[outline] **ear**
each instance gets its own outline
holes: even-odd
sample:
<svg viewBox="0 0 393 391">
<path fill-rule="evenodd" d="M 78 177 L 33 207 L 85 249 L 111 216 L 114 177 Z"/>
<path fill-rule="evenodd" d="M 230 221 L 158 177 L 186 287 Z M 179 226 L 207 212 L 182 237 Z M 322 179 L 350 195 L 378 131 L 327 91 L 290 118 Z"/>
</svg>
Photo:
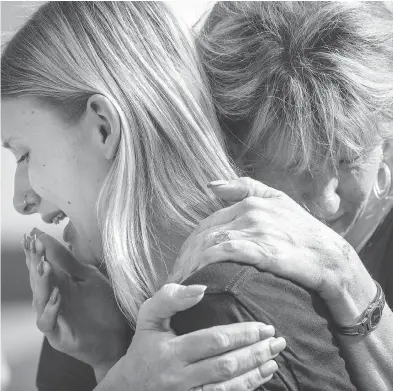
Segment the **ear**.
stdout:
<svg viewBox="0 0 393 391">
<path fill-rule="evenodd" d="M 95 94 L 88 99 L 86 106 L 86 110 L 84 118 L 85 125 L 87 126 L 95 144 L 96 144 L 106 159 L 111 160 L 115 158 L 120 141 L 121 135 L 121 125 L 119 113 L 110 100 L 103 95 Z"/>
</svg>

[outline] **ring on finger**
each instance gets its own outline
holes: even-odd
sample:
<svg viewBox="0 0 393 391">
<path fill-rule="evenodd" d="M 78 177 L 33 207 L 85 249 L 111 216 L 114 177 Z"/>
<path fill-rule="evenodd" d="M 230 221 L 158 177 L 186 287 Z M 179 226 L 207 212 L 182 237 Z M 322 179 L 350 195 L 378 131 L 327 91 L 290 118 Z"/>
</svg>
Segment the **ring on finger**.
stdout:
<svg viewBox="0 0 393 391">
<path fill-rule="evenodd" d="M 231 240 L 230 233 L 227 231 L 220 231 L 215 234 L 215 244 L 217 245 L 226 241 L 227 241 Z"/>
</svg>

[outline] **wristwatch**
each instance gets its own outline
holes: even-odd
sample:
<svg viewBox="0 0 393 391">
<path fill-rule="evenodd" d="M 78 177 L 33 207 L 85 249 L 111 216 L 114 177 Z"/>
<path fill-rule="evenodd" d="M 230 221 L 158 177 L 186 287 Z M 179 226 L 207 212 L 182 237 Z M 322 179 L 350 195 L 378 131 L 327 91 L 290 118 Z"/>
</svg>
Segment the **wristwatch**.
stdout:
<svg viewBox="0 0 393 391">
<path fill-rule="evenodd" d="M 374 299 L 367 308 L 362 315 L 362 320 L 356 324 L 352 326 L 347 326 L 337 325 L 336 330 L 340 333 L 349 336 L 365 336 L 369 334 L 376 328 L 379 323 L 382 316 L 383 311 L 385 304 L 385 296 L 381 287 L 379 283 L 374 280 L 377 287 L 377 293 Z"/>
</svg>

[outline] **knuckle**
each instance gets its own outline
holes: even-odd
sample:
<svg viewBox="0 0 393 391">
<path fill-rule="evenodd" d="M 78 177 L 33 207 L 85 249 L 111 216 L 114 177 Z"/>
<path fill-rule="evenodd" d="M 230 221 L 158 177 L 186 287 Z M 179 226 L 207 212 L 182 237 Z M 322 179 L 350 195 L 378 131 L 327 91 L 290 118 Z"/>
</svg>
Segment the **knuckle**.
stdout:
<svg viewBox="0 0 393 391">
<path fill-rule="evenodd" d="M 238 366 L 237 364 L 237 360 L 234 358 L 228 357 L 224 357 L 226 358 L 221 358 L 218 362 L 218 367 L 219 373 L 225 377 L 226 378 L 232 377 L 232 376 L 236 371 Z"/>
<path fill-rule="evenodd" d="M 242 207 L 246 210 L 252 210 L 258 208 L 260 200 L 256 197 L 252 196 L 250 196 L 241 201 Z"/>
<path fill-rule="evenodd" d="M 177 284 L 173 283 L 167 283 L 169 284 L 165 284 L 161 289 L 161 293 L 162 295 L 171 297 L 174 296 L 175 293 L 177 288 Z"/>
<path fill-rule="evenodd" d="M 255 210 L 251 210 L 251 211 L 246 212 L 243 217 L 243 219 L 248 227 L 253 227 L 260 224 L 261 218 L 259 214 Z"/>
<path fill-rule="evenodd" d="M 207 235 L 203 233 L 202 233 L 198 235 L 198 244 L 199 242 L 202 247 L 202 248 L 206 248 L 211 247 L 214 242 L 215 237 L 216 233 L 212 233 Z"/>
<path fill-rule="evenodd" d="M 270 356 L 270 352 L 269 345 L 267 347 L 263 348 L 254 349 L 251 354 L 252 359 L 255 364 L 259 365 L 265 362 Z"/>
<path fill-rule="evenodd" d="M 260 374 L 259 376 L 260 371 L 256 371 L 256 375 L 245 376 L 243 380 L 243 389 L 247 391 L 249 391 L 254 390 L 257 384 L 260 384 L 261 379 L 259 379 Z"/>
<path fill-rule="evenodd" d="M 213 335 L 213 343 L 212 345 L 217 349 L 224 349 L 229 347 L 231 342 L 228 336 L 222 332 L 220 331 L 216 331 Z"/>
<path fill-rule="evenodd" d="M 239 245 L 237 242 L 233 241 L 222 242 L 222 247 L 224 251 L 229 253 L 233 253 L 239 250 Z"/>
<path fill-rule="evenodd" d="M 215 384 L 208 388 L 208 391 L 228 391 L 228 389 L 226 385 L 222 384 Z M 205 389 L 203 390 L 205 391 Z"/>
<path fill-rule="evenodd" d="M 254 180 L 252 178 L 248 177 L 243 176 L 245 177 L 239 177 L 239 182 L 240 182 L 245 186 L 249 188 L 253 186 L 254 182 Z"/>
</svg>

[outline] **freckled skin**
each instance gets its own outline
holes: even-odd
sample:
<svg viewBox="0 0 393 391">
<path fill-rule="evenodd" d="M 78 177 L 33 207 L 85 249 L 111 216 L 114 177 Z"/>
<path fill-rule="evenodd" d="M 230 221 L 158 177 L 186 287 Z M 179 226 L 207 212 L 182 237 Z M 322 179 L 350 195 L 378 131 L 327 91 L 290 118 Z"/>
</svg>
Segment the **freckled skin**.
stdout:
<svg viewBox="0 0 393 391">
<path fill-rule="evenodd" d="M 19 98 L 2 101 L 2 139 L 13 138 L 11 151 L 18 160 L 28 152 L 29 159 L 20 163 L 15 173 L 15 204 L 23 204 L 23 197 L 29 193 L 29 199 L 34 199 L 36 203 L 34 211 L 43 215 L 61 209 L 71 220 L 72 249 L 75 255 L 79 260 L 90 263 L 99 263 L 102 256 L 102 247 L 101 236 L 96 216 L 95 206 L 102 183 L 111 167 L 107 159 L 103 158 L 97 147 L 97 143 L 92 136 L 89 122 L 83 122 L 83 115 L 77 123 L 70 124 L 51 107 L 31 98 Z"/>
</svg>

